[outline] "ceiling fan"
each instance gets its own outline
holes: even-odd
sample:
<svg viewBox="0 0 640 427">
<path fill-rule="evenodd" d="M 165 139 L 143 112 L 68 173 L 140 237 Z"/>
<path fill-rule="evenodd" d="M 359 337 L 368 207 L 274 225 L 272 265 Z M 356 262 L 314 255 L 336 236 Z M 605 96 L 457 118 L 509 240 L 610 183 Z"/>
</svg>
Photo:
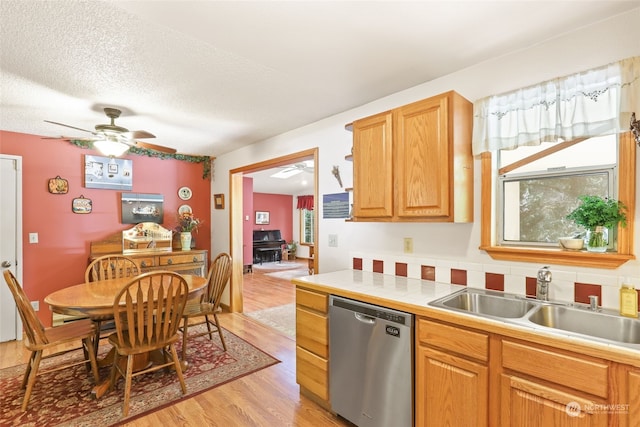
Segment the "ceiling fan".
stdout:
<svg viewBox="0 0 640 427">
<path fill-rule="evenodd" d="M 94 136 L 86 140 L 92 141 L 94 146 L 105 155 L 117 157 L 128 151 L 130 147 L 135 146 L 165 153 L 173 154 L 177 152 L 175 149 L 136 140 L 138 139 L 155 138 L 155 135 L 143 130 L 131 131 L 115 124 L 115 120 L 121 115 L 121 111 L 115 108 L 105 107 L 104 112 L 112 121 L 108 124 L 99 124 L 95 126 L 95 131 L 85 129 L 61 123 L 48 120 L 43 120 L 46 122 L 74 129 L 93 134 Z M 68 137 L 60 137 L 63 139 L 75 139 Z"/>
<path fill-rule="evenodd" d="M 282 169 L 281 173 L 286 174 L 291 173 L 292 176 L 294 172 L 303 172 L 314 173 L 314 168 L 313 161 L 309 160 L 305 160 L 307 161 L 300 162 L 292 165 L 282 166 L 283 170 Z"/>
</svg>

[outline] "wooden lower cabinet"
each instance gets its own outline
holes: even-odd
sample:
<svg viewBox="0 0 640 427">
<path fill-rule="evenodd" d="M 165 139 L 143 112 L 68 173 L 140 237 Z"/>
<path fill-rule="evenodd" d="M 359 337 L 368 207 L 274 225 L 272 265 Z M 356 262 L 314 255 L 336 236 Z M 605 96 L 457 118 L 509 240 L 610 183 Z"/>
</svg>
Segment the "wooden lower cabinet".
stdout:
<svg viewBox="0 0 640 427">
<path fill-rule="evenodd" d="M 417 350 L 416 389 L 415 403 L 416 407 L 416 426 L 488 426 L 488 366 L 421 345 Z"/>
<path fill-rule="evenodd" d="M 603 427 L 608 425 L 608 414 L 603 410 L 606 406 L 606 400 L 585 398 L 580 395 L 560 390 L 552 386 L 542 384 L 536 381 L 524 379 L 516 375 L 502 374 L 501 379 L 501 388 L 500 392 L 501 404 L 501 426 L 535 427 L 546 427 L 550 426 L 559 427 Z"/>
<path fill-rule="evenodd" d="M 619 394 L 619 406 L 614 408 L 618 418 L 620 427 L 640 427 L 640 369 L 627 366 L 623 368 L 623 379 L 620 386 L 621 390 Z"/>
<path fill-rule="evenodd" d="M 416 342 L 415 421 L 416 427 L 433 426 L 475 426 L 482 427 L 490 425 L 488 415 L 489 381 L 489 368 L 487 363 L 489 355 L 489 338 L 488 334 L 418 317 L 416 324 Z"/>
<path fill-rule="evenodd" d="M 315 401 L 326 409 L 330 408 L 329 384 L 329 336 L 328 313 L 328 294 L 298 287 L 296 289 L 296 380 L 300 387 L 301 393 Z"/>
<path fill-rule="evenodd" d="M 463 326 L 433 318 L 418 317 L 416 321 L 415 412 L 416 427 L 433 426 L 578 427 L 640 427 L 640 368 L 580 353 L 561 341 L 557 347 L 551 338 L 544 345 L 484 331 L 481 324 L 475 329 L 468 324 Z"/>
</svg>

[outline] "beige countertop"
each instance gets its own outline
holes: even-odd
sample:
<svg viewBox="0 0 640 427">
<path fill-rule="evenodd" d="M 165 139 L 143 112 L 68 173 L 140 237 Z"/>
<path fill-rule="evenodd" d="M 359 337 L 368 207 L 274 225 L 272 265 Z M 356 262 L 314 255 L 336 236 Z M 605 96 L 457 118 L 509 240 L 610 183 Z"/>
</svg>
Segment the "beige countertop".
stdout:
<svg viewBox="0 0 640 427">
<path fill-rule="evenodd" d="M 519 339 L 524 339 L 542 344 L 551 345 L 562 348 L 569 348 L 586 354 L 640 367 L 640 348 L 634 349 L 609 343 L 598 342 L 550 328 L 512 324 L 504 321 L 428 306 L 430 302 L 465 288 L 462 286 L 356 270 L 342 270 L 334 272 L 302 277 L 293 279 L 293 283 L 306 288 L 407 312 L 420 316 L 425 316 Z"/>
</svg>

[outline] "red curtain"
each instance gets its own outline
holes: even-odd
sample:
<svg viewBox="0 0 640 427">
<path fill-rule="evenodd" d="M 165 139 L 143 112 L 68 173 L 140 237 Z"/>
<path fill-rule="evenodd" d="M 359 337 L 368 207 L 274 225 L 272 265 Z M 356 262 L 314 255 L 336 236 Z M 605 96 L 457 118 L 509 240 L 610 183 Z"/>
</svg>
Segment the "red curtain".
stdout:
<svg viewBox="0 0 640 427">
<path fill-rule="evenodd" d="M 312 195 L 306 195 L 304 196 L 298 196 L 297 205 L 297 209 L 301 209 L 312 210 L 314 209 L 314 196 Z"/>
</svg>

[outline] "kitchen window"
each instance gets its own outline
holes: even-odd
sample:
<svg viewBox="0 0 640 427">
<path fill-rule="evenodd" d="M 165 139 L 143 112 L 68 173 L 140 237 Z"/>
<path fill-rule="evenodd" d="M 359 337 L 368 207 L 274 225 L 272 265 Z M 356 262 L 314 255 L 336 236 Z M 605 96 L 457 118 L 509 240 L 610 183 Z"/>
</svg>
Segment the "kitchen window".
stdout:
<svg viewBox="0 0 640 427">
<path fill-rule="evenodd" d="M 497 201 L 498 241 L 500 245 L 528 245 L 544 247 L 557 247 L 559 238 L 565 236 L 576 236 L 585 231 L 565 217 L 578 205 L 578 197 L 585 195 L 595 195 L 617 199 L 617 135 L 610 135 L 604 137 L 590 138 L 575 144 L 547 143 L 536 146 L 520 147 L 514 150 L 499 150 L 498 155 Z M 615 233 L 610 236 L 610 249 L 615 249 Z M 533 157 L 532 162 L 522 162 Z"/>
<path fill-rule="evenodd" d="M 598 68 L 544 82 L 533 86 L 479 100 L 474 103 L 473 153 L 480 156 L 482 165 L 481 240 L 480 248 L 496 259 L 584 266 L 589 267 L 616 268 L 632 258 L 636 187 L 636 144 L 629 129 L 632 113 L 640 110 L 638 95 L 640 91 L 640 57 L 633 57 Z M 575 233 L 574 225 L 564 218 L 578 204 L 578 196 L 588 193 L 618 198 L 627 208 L 627 226 L 613 231 L 615 242 L 606 253 L 592 254 L 585 251 L 574 252 L 560 250 L 557 238 Z"/>
</svg>

